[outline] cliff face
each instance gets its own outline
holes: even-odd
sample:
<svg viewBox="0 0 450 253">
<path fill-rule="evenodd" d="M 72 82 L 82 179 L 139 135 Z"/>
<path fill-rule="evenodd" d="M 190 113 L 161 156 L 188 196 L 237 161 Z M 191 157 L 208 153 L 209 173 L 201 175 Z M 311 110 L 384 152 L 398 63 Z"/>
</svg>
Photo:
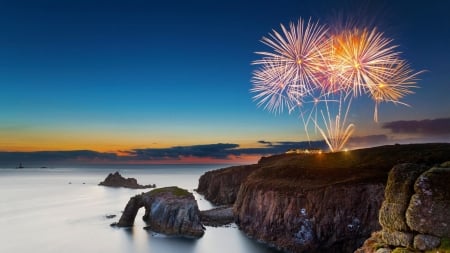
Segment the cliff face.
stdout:
<svg viewBox="0 0 450 253">
<path fill-rule="evenodd" d="M 367 238 L 373 230 L 380 227 L 376 219 L 383 197 L 384 185 L 379 183 L 362 185 L 355 183 L 353 184 L 341 184 L 309 189 L 298 188 L 288 192 L 282 192 L 274 190 L 266 190 L 258 185 L 246 184 L 242 187 L 234 207 L 237 223 L 241 229 L 251 236 L 271 243 L 283 249 L 294 252 L 351 252 Z"/>
<path fill-rule="evenodd" d="M 206 198 L 216 203 L 220 200 L 225 199 L 230 203 L 233 198 L 225 198 L 226 193 L 240 188 L 234 206 L 235 219 L 240 229 L 250 236 L 291 252 L 352 252 L 360 246 L 364 240 L 370 236 L 371 232 L 379 230 L 378 211 L 384 198 L 384 189 L 389 171 L 396 164 L 407 162 L 430 164 L 440 163 L 450 159 L 450 144 L 417 144 L 413 145 L 395 145 L 336 153 L 279 155 L 266 158 L 251 167 L 239 167 L 211 172 L 201 180 L 202 188 Z M 241 177 L 233 176 L 237 172 Z"/>
<path fill-rule="evenodd" d="M 217 170 L 207 172 L 200 177 L 197 192 L 205 196 L 206 199 L 217 205 L 228 205 L 234 203 L 241 184 L 248 176 L 252 172 L 260 166 L 258 165 L 246 165 L 242 166 L 235 166 Z"/>
</svg>

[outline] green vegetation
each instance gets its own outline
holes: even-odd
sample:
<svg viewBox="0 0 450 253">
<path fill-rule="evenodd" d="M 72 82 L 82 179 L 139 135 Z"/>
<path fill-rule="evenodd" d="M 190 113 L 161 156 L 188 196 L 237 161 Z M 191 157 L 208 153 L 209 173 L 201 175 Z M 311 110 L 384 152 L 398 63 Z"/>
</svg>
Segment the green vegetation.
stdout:
<svg viewBox="0 0 450 253">
<path fill-rule="evenodd" d="M 147 193 L 148 194 L 151 196 L 164 193 L 170 193 L 173 195 L 178 197 L 189 196 L 191 195 L 191 193 L 184 189 L 174 186 L 170 187 L 159 188 L 155 189 Z"/>
<path fill-rule="evenodd" d="M 408 249 L 409 248 L 403 248 L 397 247 L 399 248 L 395 248 L 392 252 L 393 253 L 412 253 L 416 252 L 416 251 Z"/>
</svg>

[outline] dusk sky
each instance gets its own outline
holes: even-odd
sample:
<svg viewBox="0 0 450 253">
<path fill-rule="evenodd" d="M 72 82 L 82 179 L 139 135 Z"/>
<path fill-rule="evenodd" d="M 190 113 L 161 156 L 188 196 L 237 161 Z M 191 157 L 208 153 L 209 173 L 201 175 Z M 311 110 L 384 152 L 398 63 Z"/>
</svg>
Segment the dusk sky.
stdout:
<svg viewBox="0 0 450 253">
<path fill-rule="evenodd" d="M 349 120 L 356 125 L 355 138 L 348 144 L 359 147 L 392 143 L 427 142 L 450 142 L 450 1 L 335 1 L 329 0 L 293 1 L 110 1 L 21 1 L 0 1 L 0 159 L 5 164 L 41 159 L 45 161 L 51 159 L 106 162 L 137 162 L 141 163 L 161 161 L 202 162 L 251 161 L 263 155 L 295 147 L 308 140 L 298 115 L 285 113 L 277 116 L 257 107 L 250 92 L 252 72 L 256 68 L 250 64 L 259 57 L 253 52 L 270 50 L 259 41 L 273 29 L 279 30 L 280 25 L 303 18 L 330 24 L 336 20 L 336 14 L 363 22 L 372 22 L 399 46 L 399 50 L 415 71 L 424 70 L 414 94 L 408 95 L 403 101 L 412 107 L 382 103 L 379 112 L 379 123 L 373 122 L 373 102 L 363 96 L 355 100 Z M 321 140 L 319 135 L 312 133 L 312 141 Z M 52 151 L 26 154 L 19 152 Z"/>
</svg>

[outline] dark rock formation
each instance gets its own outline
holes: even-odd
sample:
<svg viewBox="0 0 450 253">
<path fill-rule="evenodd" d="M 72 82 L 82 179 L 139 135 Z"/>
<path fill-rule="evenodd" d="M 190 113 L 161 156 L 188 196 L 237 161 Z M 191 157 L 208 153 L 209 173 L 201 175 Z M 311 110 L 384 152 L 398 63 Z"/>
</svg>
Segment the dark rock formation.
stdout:
<svg viewBox="0 0 450 253">
<path fill-rule="evenodd" d="M 217 205 L 229 205 L 234 203 L 241 184 L 247 177 L 247 176 L 257 168 L 259 168 L 259 165 L 245 165 L 243 166 L 235 166 L 217 170 L 207 172 L 200 177 L 197 192 L 203 195 L 211 202 Z"/>
<path fill-rule="evenodd" d="M 239 228 L 252 237 L 291 252 L 354 252 L 372 232 L 379 230 L 378 213 L 384 198 L 384 189 L 389 172 L 394 165 L 406 162 L 428 164 L 440 163 L 450 159 L 450 144 L 414 144 L 412 145 L 394 145 L 335 153 L 311 154 L 284 154 L 261 159 L 258 164 L 250 166 L 235 167 L 209 172 L 200 179 L 198 192 L 204 194 L 206 199 L 218 204 L 233 203 L 233 196 L 237 196 L 234 205 L 235 218 Z"/>
<path fill-rule="evenodd" d="M 405 164 L 394 167 L 389 176 L 385 194 L 386 198 L 382 206 L 379 219 L 383 229 L 377 234 L 368 239 L 363 247 L 356 252 L 360 253 L 368 253 L 377 252 L 381 249 L 390 252 L 449 252 L 450 249 L 442 249 L 439 247 L 448 247 L 440 243 L 450 237 L 450 218 L 449 214 L 450 206 L 450 168 L 449 163 L 445 163 L 440 166 L 429 169 L 425 167 L 413 164 Z M 375 241 L 377 243 L 369 243 Z"/>
<path fill-rule="evenodd" d="M 272 243 L 290 252 L 351 252 L 367 238 L 372 231 L 380 228 L 376 218 L 383 198 L 384 185 L 379 183 L 373 184 L 347 184 L 333 185 L 315 188 L 299 188 L 288 191 L 266 190 L 257 185 L 243 184 L 234 208 L 237 218 L 237 225 L 250 236 Z"/>
<path fill-rule="evenodd" d="M 149 192 L 134 196 L 129 201 L 119 221 L 116 225 L 122 227 L 132 226 L 136 215 L 140 207 L 145 207 L 145 214 L 143 218 L 148 225 L 148 229 L 160 233 L 171 235 L 175 235 L 193 237 L 201 237 L 204 233 L 204 229 L 200 221 L 200 212 L 194 197 L 192 194 L 185 190 L 177 187 L 167 187 L 153 190 Z"/>
<path fill-rule="evenodd" d="M 221 226 L 229 224 L 233 222 L 234 222 L 234 218 L 233 209 L 231 206 L 224 206 L 216 208 L 209 210 L 199 212 L 201 213 L 201 220 L 203 225 L 210 226 Z"/>
<path fill-rule="evenodd" d="M 99 183 L 99 185 L 113 187 L 122 187 L 136 189 L 155 188 L 156 186 L 155 184 L 143 185 L 138 184 L 136 179 L 132 178 L 124 178 L 120 173 L 116 171 L 115 174 L 111 173 L 106 177 L 104 181 Z"/>
</svg>

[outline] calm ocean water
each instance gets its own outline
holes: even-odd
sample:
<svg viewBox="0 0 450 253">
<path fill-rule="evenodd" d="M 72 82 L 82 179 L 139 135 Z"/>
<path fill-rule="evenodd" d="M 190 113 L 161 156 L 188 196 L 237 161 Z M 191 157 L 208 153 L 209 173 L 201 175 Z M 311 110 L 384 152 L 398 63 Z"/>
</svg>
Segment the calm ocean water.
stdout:
<svg viewBox="0 0 450 253">
<path fill-rule="evenodd" d="M 0 252 L 11 253 L 31 252 L 36 253 L 125 252 L 170 253 L 254 253 L 273 253 L 277 251 L 246 237 L 236 226 L 215 228 L 207 226 L 205 235 L 198 240 L 158 235 L 143 229 L 145 225 L 141 218 L 144 211 L 142 207 L 136 219 L 134 227 L 130 229 L 109 227 L 112 222 L 117 221 L 129 198 L 144 191 L 131 189 L 103 187 L 96 185 L 110 173 L 119 170 L 124 177 L 135 177 L 140 184 L 156 184 L 160 187 L 176 185 L 191 191 L 197 187 L 199 177 L 206 171 L 222 167 L 215 165 L 152 165 L 150 166 L 109 166 L 109 168 L 62 168 L 40 169 L 0 169 Z M 208 209 L 213 206 L 196 193 L 200 209 Z M 107 219 L 106 215 L 118 215 L 112 219 Z"/>
</svg>

